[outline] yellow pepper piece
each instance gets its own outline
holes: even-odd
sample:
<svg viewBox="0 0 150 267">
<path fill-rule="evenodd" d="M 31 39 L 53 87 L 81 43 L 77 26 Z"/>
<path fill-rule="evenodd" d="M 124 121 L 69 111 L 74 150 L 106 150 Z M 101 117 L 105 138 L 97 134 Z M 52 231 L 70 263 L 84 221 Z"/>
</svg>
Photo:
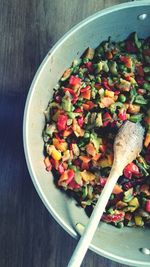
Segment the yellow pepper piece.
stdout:
<svg viewBox="0 0 150 267">
<path fill-rule="evenodd" d="M 133 85 L 137 84 L 136 80 L 132 77 L 130 77 L 130 80 L 131 84 L 135 84 Z"/>
<path fill-rule="evenodd" d="M 84 136 L 84 131 L 78 124 L 76 119 L 73 119 L 73 121 L 72 128 L 74 132 L 77 137 L 82 136 L 80 137 Z"/>
<path fill-rule="evenodd" d="M 135 223 L 137 226 L 142 226 L 143 224 L 142 217 L 137 215 L 134 217 Z"/>
<path fill-rule="evenodd" d="M 51 155 L 53 159 L 58 161 L 59 160 L 61 159 L 61 152 L 60 152 L 54 148 L 51 154 Z"/>
<path fill-rule="evenodd" d="M 141 109 L 140 105 L 134 104 L 129 104 L 129 106 L 127 110 L 128 112 L 132 114 L 136 114 L 140 112 L 140 107 Z"/>
<path fill-rule="evenodd" d="M 55 149 L 54 145 L 48 145 L 47 148 L 47 152 L 50 156 L 51 155 L 53 150 Z"/>
<path fill-rule="evenodd" d="M 129 209 L 132 213 L 133 212 L 140 206 L 139 203 L 138 199 L 139 198 L 135 197 L 129 202 Z"/>
<path fill-rule="evenodd" d="M 113 91 L 105 90 L 105 96 L 107 97 L 114 98 L 114 92 Z"/>
<path fill-rule="evenodd" d="M 111 154 L 107 155 L 106 154 L 106 158 L 102 159 L 99 160 L 98 165 L 103 168 L 107 167 L 111 167 L 113 163 L 113 155 Z"/>
<path fill-rule="evenodd" d="M 56 149 L 60 150 L 62 152 L 66 151 L 68 146 L 67 142 L 63 141 L 65 142 L 58 142 L 60 141 L 56 138 L 53 138 L 53 145 L 54 145 Z"/>
<path fill-rule="evenodd" d="M 81 174 L 83 180 L 86 182 L 91 181 L 93 181 L 96 177 L 94 174 L 88 171 L 85 170 L 79 173 Z"/>
<path fill-rule="evenodd" d="M 127 207 L 128 204 L 120 200 L 120 201 L 117 202 L 116 207 L 118 209 L 122 209 L 126 207 Z"/>
</svg>

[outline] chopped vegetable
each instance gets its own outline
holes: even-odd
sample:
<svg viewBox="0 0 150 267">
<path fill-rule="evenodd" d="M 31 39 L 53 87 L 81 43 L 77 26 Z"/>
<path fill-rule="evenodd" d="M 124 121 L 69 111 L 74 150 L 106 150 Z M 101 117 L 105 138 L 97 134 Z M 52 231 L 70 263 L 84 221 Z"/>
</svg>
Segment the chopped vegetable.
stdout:
<svg viewBox="0 0 150 267">
<path fill-rule="evenodd" d="M 115 42 L 110 39 L 101 43 L 96 49 L 88 47 L 79 60 L 74 60 L 71 66 L 62 75 L 57 86 L 45 112 L 45 126 L 43 131 L 44 149 L 44 162 L 46 170 L 54 172 L 54 179 L 56 184 L 67 192 L 71 191 L 73 196 L 83 208 L 89 207 L 93 209 L 107 181 L 113 162 L 113 145 L 114 139 L 119 129 L 125 120 L 129 120 L 135 123 L 140 122 L 145 129 L 145 134 L 143 142 L 143 149 L 136 159 L 125 167 L 122 175 L 114 187 L 102 218 L 104 222 L 111 224 L 119 228 L 126 226 L 142 227 L 150 225 L 150 121 L 150 39 L 140 39 L 138 35 L 134 31 L 126 40 L 119 42 Z"/>
</svg>

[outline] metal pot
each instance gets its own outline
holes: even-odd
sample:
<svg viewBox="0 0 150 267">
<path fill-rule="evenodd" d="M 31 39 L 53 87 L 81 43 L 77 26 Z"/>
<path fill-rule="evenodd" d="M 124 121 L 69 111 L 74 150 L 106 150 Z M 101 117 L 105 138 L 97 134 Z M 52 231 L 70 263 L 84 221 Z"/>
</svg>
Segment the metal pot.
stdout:
<svg viewBox="0 0 150 267">
<path fill-rule="evenodd" d="M 47 106 L 48 100 L 52 94 L 52 90 L 65 69 L 70 66 L 73 59 L 78 58 L 87 47 L 96 47 L 101 41 L 105 40 L 110 36 L 115 40 L 122 40 L 128 36 L 131 32 L 136 31 L 140 37 L 146 37 L 150 35 L 150 0 L 146 1 L 140 1 L 118 5 L 95 14 L 81 22 L 65 35 L 50 51 L 44 60 L 35 76 L 29 92 L 26 104 L 24 116 L 24 127 L 23 131 L 24 137 L 24 146 L 27 163 L 32 180 L 38 193 L 48 210 L 61 226 L 71 235 L 76 238 L 77 234 L 74 228 L 76 223 L 79 222 L 83 224 L 87 224 L 88 218 L 82 208 L 77 207 L 75 201 L 59 191 L 54 184 L 52 174 L 46 173 L 43 161 L 43 142 L 41 134 L 45 123 L 43 112 Z M 102 222 L 99 226 L 91 244 L 90 249 L 103 256 L 108 258 L 128 265 L 139 266 L 150 266 L 150 257 L 149 253 L 150 245 L 150 230 L 146 229 L 133 229 L 129 228 L 117 229 Z M 146 253 L 141 253 L 141 248 L 147 248 Z"/>
</svg>

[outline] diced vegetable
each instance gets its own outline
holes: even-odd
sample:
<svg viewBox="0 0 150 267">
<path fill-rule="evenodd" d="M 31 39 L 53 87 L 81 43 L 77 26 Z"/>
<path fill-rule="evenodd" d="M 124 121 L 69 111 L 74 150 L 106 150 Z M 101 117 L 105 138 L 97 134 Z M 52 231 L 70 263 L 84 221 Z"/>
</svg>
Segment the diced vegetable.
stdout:
<svg viewBox="0 0 150 267">
<path fill-rule="evenodd" d="M 47 171 L 51 171 L 52 169 L 52 165 L 50 161 L 48 155 L 46 158 L 45 156 L 44 163 Z"/>
<path fill-rule="evenodd" d="M 111 167 L 113 162 L 113 155 L 111 154 L 109 154 L 104 157 L 106 158 L 101 158 L 98 163 L 100 167 L 104 168 L 109 167 Z"/>
<path fill-rule="evenodd" d="M 88 47 L 83 56 L 83 58 L 87 58 L 91 60 L 92 60 L 94 56 L 95 50 L 89 47 L 89 49 Z"/>
<path fill-rule="evenodd" d="M 138 209 L 140 205 L 137 197 L 134 197 L 133 199 L 129 201 L 129 209 L 132 213 L 133 212 Z"/>
<path fill-rule="evenodd" d="M 60 131 L 67 129 L 66 128 L 68 117 L 67 115 L 59 115 L 57 121 L 56 126 L 57 124 L 57 129 Z"/>
<path fill-rule="evenodd" d="M 150 142 L 150 133 L 148 132 L 147 131 L 144 141 L 144 146 L 147 147 L 149 146 Z"/>
<path fill-rule="evenodd" d="M 69 84 L 70 85 L 72 86 L 79 85 L 81 84 L 81 79 L 78 77 L 72 75 L 71 77 L 70 75 Z"/>
<path fill-rule="evenodd" d="M 59 161 L 61 158 L 61 154 L 57 149 L 53 149 L 53 150 L 51 154 L 52 158 L 55 160 Z"/>
<path fill-rule="evenodd" d="M 147 199 L 146 202 L 145 207 L 145 211 L 149 213 L 150 213 L 150 199 Z"/>
<path fill-rule="evenodd" d="M 61 81 L 63 81 L 67 80 L 70 76 L 72 72 L 72 69 L 70 68 L 68 68 L 64 73 L 61 79 Z"/>
<path fill-rule="evenodd" d="M 92 173 L 88 171 L 84 170 L 83 172 L 80 172 L 82 179 L 86 182 L 93 181 L 95 179 L 95 175 Z"/>
<path fill-rule="evenodd" d="M 135 219 L 135 224 L 138 226 L 143 226 L 143 224 L 142 217 L 137 215 L 133 218 Z"/>
<path fill-rule="evenodd" d="M 113 98 L 109 97 L 104 97 L 101 99 L 100 106 L 101 108 L 105 108 L 106 106 L 106 108 L 112 105 L 114 102 Z"/>
<path fill-rule="evenodd" d="M 127 110 L 130 114 L 136 114 L 140 112 L 140 105 L 133 104 L 129 104 L 129 106 Z"/>
<path fill-rule="evenodd" d="M 150 66 L 150 37 L 147 39 L 140 39 L 135 31 L 126 40 L 118 42 L 112 41 L 111 38 L 101 43 L 96 49 L 88 47 L 81 57 L 73 61 L 71 65 L 63 74 L 54 90 L 53 98 L 50 101 L 45 112 L 45 125 L 42 135 L 44 142 L 44 162 L 46 170 L 54 172 L 54 179 L 56 184 L 67 192 L 72 191 L 72 195 L 83 208 L 89 207 L 92 211 L 107 181 L 113 162 L 113 145 L 115 137 L 119 129 L 126 119 L 136 123 L 141 123 L 145 130 L 145 134 L 143 142 L 143 149 L 136 159 L 125 167 L 123 173 L 114 187 L 102 218 L 103 221 L 111 224 L 119 228 L 126 227 L 141 227 L 150 225 L 150 183 L 149 179 L 150 173 Z"/>
<path fill-rule="evenodd" d="M 122 193 L 123 191 L 120 185 L 116 184 L 114 188 L 113 189 L 112 193 L 116 195 Z"/>
</svg>

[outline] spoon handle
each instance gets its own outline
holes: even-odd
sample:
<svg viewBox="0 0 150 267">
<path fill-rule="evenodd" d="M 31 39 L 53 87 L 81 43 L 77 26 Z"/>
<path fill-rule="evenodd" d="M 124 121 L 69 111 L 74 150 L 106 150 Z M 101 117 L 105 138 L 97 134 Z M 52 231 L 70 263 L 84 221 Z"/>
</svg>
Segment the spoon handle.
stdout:
<svg viewBox="0 0 150 267">
<path fill-rule="evenodd" d="M 78 243 L 68 264 L 67 267 L 79 267 L 81 264 L 90 244 L 94 234 L 96 230 L 104 211 L 110 196 L 115 185 L 117 181 L 119 176 L 121 175 L 119 172 L 119 175 L 117 169 L 112 167 L 112 169 L 106 183 L 104 188 L 91 215 L 87 226 L 86 226 L 85 230 Z"/>
</svg>

